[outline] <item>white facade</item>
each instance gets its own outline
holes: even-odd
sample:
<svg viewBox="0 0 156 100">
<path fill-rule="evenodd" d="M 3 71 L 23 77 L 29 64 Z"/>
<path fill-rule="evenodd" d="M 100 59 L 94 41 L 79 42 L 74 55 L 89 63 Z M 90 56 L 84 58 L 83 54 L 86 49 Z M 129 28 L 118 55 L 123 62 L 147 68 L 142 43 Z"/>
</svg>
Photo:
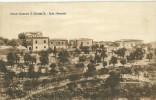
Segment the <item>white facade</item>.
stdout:
<svg viewBox="0 0 156 100">
<path fill-rule="evenodd" d="M 76 47 L 79 48 L 81 44 L 84 46 L 86 46 L 91 47 L 93 44 L 93 40 L 91 39 L 86 38 L 82 38 L 80 39 L 76 39 Z"/>
<path fill-rule="evenodd" d="M 32 45 L 27 46 L 28 51 L 29 50 L 36 51 L 47 50 L 49 47 L 49 38 L 47 37 L 35 37 L 37 38 L 32 38 L 31 43 L 32 41 Z"/>
<path fill-rule="evenodd" d="M 67 48 L 68 46 L 68 40 L 66 39 L 51 39 L 49 43 L 50 48 L 54 49 L 54 47 L 59 48 Z"/>
<path fill-rule="evenodd" d="M 143 40 L 138 40 L 128 39 L 124 39 L 122 40 L 116 41 L 114 42 L 119 43 L 119 48 L 126 47 L 124 48 L 130 49 L 136 46 L 142 46 L 140 45 L 144 43 Z"/>
</svg>

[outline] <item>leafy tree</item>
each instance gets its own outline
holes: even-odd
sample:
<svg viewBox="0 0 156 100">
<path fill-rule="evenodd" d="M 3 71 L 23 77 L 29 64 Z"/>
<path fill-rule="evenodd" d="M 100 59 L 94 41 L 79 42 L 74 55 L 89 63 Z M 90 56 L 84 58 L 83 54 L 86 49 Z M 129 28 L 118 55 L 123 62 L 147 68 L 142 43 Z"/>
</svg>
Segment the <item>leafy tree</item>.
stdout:
<svg viewBox="0 0 156 100">
<path fill-rule="evenodd" d="M 113 64 L 115 67 L 115 65 L 117 62 L 117 57 L 113 56 L 112 56 L 110 61 L 109 64 Z"/>
<path fill-rule="evenodd" d="M 56 67 L 57 66 L 56 63 L 51 63 L 50 66 L 52 69 Z"/>
<path fill-rule="evenodd" d="M 37 63 L 37 59 L 36 56 L 31 56 L 31 60 L 32 64 L 35 63 Z"/>
<path fill-rule="evenodd" d="M 88 65 L 87 64 L 88 69 L 87 73 L 90 77 L 91 76 L 96 74 L 96 69 L 94 65 L 94 61 L 92 59 Z"/>
<path fill-rule="evenodd" d="M 15 54 L 13 52 L 9 52 L 7 55 L 7 60 L 10 65 L 13 66 L 16 58 L 15 59 Z"/>
<path fill-rule="evenodd" d="M 103 60 L 103 62 L 106 57 L 107 59 L 107 55 L 105 50 L 102 50 L 101 55 L 101 56 Z"/>
<path fill-rule="evenodd" d="M 80 62 L 75 65 L 78 69 L 80 68 L 84 68 L 85 64 L 84 66 L 83 62 Z"/>
<path fill-rule="evenodd" d="M 136 48 L 134 52 L 133 53 L 135 57 L 136 60 L 142 60 L 143 56 L 144 58 L 144 53 L 142 48 Z"/>
<path fill-rule="evenodd" d="M 88 58 L 84 55 L 80 56 L 79 57 L 79 62 L 85 62 L 87 59 Z"/>
<path fill-rule="evenodd" d="M 21 40 L 22 44 L 21 42 L 21 45 L 26 47 L 30 45 L 31 45 L 31 43 L 25 40 Z"/>
<path fill-rule="evenodd" d="M 17 52 L 14 53 L 15 57 L 15 60 L 16 64 L 19 63 L 20 58 L 18 54 L 17 53 Z"/>
<path fill-rule="evenodd" d="M 96 50 L 97 47 L 95 43 L 94 45 L 92 45 L 91 49 L 92 47 L 92 51 L 96 51 Z"/>
<path fill-rule="evenodd" d="M 52 48 L 48 48 L 47 51 L 49 54 L 53 53 L 53 49 Z"/>
<path fill-rule="evenodd" d="M 126 58 L 125 60 L 124 58 L 120 60 L 120 63 L 124 66 L 126 63 Z"/>
<path fill-rule="evenodd" d="M 13 39 L 11 40 L 7 43 L 11 46 L 16 47 L 14 46 L 19 46 L 19 41 L 17 39 Z"/>
<path fill-rule="evenodd" d="M 113 71 L 109 73 L 109 77 L 107 78 L 105 82 L 106 86 L 110 87 L 111 89 L 111 93 L 113 97 L 116 95 L 117 91 L 116 90 L 117 85 L 118 87 L 120 80 L 121 82 L 121 77 L 120 73 L 118 73 L 114 71 Z"/>
<path fill-rule="evenodd" d="M 18 36 L 19 39 L 26 39 L 26 35 L 24 33 L 20 33 Z"/>
<path fill-rule="evenodd" d="M 58 70 L 56 70 L 56 64 L 53 63 L 49 66 L 53 69 L 50 70 L 50 73 L 54 76 L 56 76 L 58 72 Z"/>
<path fill-rule="evenodd" d="M 84 46 L 82 50 L 85 54 L 89 54 L 89 47 L 88 46 Z"/>
<path fill-rule="evenodd" d="M 79 55 L 81 52 L 77 47 L 75 50 L 75 52 L 79 57 Z"/>
<path fill-rule="evenodd" d="M 31 55 L 29 54 L 31 53 L 25 53 L 24 58 L 24 62 L 26 63 L 30 63 L 32 59 Z"/>
<path fill-rule="evenodd" d="M 69 78 L 71 81 L 75 81 L 81 79 L 81 76 L 83 75 L 79 74 L 71 74 L 70 76 L 69 74 Z"/>
<path fill-rule="evenodd" d="M 54 48 L 53 53 L 55 56 L 55 58 L 57 54 L 57 50 L 55 45 Z"/>
<path fill-rule="evenodd" d="M 42 65 L 45 65 L 49 63 L 49 55 L 47 51 L 41 51 L 40 54 L 40 61 Z"/>
<path fill-rule="evenodd" d="M 98 62 L 99 64 L 101 62 L 101 58 L 100 55 L 97 55 L 96 53 L 95 57 L 95 61 L 98 66 Z"/>
<path fill-rule="evenodd" d="M 69 52 L 65 50 L 62 51 L 58 53 L 58 57 L 59 61 L 63 64 L 64 67 L 65 63 L 67 63 L 69 60 L 69 56 L 70 58 Z"/>
<path fill-rule="evenodd" d="M 83 43 L 81 43 L 79 47 L 82 51 L 83 48 Z"/>
<path fill-rule="evenodd" d="M 6 65 L 4 61 L 4 60 L 1 59 L 0 62 L 0 71 L 6 73 L 7 71 Z"/>
<path fill-rule="evenodd" d="M 103 65 L 104 69 L 106 65 L 107 67 L 107 61 L 103 61 Z"/>
<path fill-rule="evenodd" d="M 119 47 L 120 44 L 116 42 L 115 43 L 114 41 L 113 46 L 118 47 Z"/>
<path fill-rule="evenodd" d="M 115 54 L 117 54 L 119 56 L 124 58 L 125 54 L 126 48 L 122 48 L 118 49 L 116 52 L 115 50 Z"/>
<path fill-rule="evenodd" d="M 50 74 L 51 72 L 54 77 L 58 72 L 55 68 L 57 67 L 56 63 L 51 63 L 50 66 L 51 67 Z"/>
<path fill-rule="evenodd" d="M 147 54 L 147 59 L 149 59 L 149 61 L 153 58 L 153 54 L 151 52 Z"/>
</svg>

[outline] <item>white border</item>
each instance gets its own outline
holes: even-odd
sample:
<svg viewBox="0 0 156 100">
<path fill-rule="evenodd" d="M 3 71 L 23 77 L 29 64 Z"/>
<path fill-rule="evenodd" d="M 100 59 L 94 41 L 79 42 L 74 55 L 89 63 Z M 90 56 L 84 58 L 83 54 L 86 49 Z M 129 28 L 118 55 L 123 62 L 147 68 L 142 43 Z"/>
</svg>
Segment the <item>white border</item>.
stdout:
<svg viewBox="0 0 156 100">
<path fill-rule="evenodd" d="M 102 2 L 100 1 L 109 2 L 156 2 L 156 0 L 0 0 L 0 2 Z"/>
</svg>

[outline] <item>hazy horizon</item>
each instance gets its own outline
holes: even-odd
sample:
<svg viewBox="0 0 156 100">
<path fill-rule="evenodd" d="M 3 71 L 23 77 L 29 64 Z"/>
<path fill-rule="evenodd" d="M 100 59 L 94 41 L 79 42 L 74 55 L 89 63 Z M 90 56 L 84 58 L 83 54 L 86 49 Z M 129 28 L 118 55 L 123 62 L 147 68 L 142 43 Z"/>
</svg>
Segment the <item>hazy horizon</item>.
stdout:
<svg viewBox="0 0 156 100">
<path fill-rule="evenodd" d="M 69 39 L 82 38 L 90 38 L 96 41 L 113 41 L 123 39 L 136 39 L 143 40 L 146 42 L 151 42 L 155 41 L 156 35 L 156 3 L 152 2 L 84 2 L 86 3 L 79 2 L 71 3 L 2 3 L 0 6 L 0 26 L 1 24 L 0 31 L 0 36 L 11 39 L 14 38 L 18 38 L 18 34 L 24 32 L 28 32 L 41 31 L 44 36 L 51 38 L 65 38 Z M 61 12 L 66 13 L 66 15 L 10 15 L 10 13 L 29 13 L 32 12 L 43 12 L 47 13 L 52 12 L 50 13 Z"/>
</svg>

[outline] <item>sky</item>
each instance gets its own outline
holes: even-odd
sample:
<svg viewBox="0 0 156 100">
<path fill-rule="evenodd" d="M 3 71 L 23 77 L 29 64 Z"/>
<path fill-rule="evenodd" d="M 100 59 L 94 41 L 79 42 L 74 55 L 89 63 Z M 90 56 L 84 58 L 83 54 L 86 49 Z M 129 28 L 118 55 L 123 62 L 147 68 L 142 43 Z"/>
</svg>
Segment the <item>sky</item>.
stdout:
<svg viewBox="0 0 156 100">
<path fill-rule="evenodd" d="M 113 41 L 121 39 L 140 39 L 146 42 L 151 42 L 156 40 L 156 2 L 71 2 L 65 3 L 61 2 L 59 3 L 4 3 L 0 4 L 0 36 L 11 39 L 14 38 L 18 38 L 18 34 L 24 32 L 30 32 L 41 31 L 44 36 L 52 38 L 65 38 L 69 39 L 82 38 L 90 38 L 96 41 Z M 31 13 L 29 12 L 35 13 L 41 13 L 45 11 L 46 15 L 19 15 L 19 13 Z M 65 15 L 49 15 L 49 12 L 54 13 L 58 12 L 61 13 L 65 13 Z M 11 13 L 18 13 L 18 15 L 11 15 Z"/>
</svg>

